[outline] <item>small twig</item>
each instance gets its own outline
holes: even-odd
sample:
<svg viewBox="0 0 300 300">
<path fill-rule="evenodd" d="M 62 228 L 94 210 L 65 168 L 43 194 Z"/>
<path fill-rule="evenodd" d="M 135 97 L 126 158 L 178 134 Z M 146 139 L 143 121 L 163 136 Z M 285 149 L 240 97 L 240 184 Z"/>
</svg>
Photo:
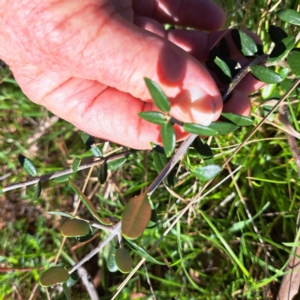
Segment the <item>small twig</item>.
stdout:
<svg viewBox="0 0 300 300">
<path fill-rule="evenodd" d="M 99 297 L 96 289 L 92 281 L 90 279 L 89 281 L 89 276 L 90 276 L 85 269 L 86 268 L 81 267 L 79 268 L 78 268 L 77 272 L 87 290 L 91 300 L 99 300 Z"/>
</svg>

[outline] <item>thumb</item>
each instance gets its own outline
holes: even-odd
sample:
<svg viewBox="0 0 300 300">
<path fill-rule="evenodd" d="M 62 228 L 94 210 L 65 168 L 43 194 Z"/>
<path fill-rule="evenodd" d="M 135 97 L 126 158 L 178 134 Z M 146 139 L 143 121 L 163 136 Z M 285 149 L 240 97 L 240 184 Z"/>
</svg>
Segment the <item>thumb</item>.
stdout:
<svg viewBox="0 0 300 300">
<path fill-rule="evenodd" d="M 47 53 L 47 49 L 51 49 L 50 54 L 53 58 L 44 61 L 52 63 L 44 67 L 54 70 L 53 61 L 61 67 L 64 66 L 71 76 L 94 80 L 145 101 L 150 101 L 150 96 L 145 86 L 143 78 L 148 77 L 159 84 L 172 102 L 172 112 L 175 117 L 183 121 L 199 122 L 205 125 L 218 118 L 222 108 L 222 101 L 215 83 L 206 70 L 198 61 L 184 51 L 165 39 L 138 27 L 121 17 L 110 4 L 100 9 L 96 4 L 83 9 L 79 9 L 73 5 L 70 9 L 74 10 L 73 15 L 65 7 L 62 12 L 57 5 L 52 13 L 59 17 L 55 19 L 55 22 L 48 17 L 50 25 L 47 26 L 47 43 L 37 41 L 39 47 L 43 53 Z"/>
</svg>

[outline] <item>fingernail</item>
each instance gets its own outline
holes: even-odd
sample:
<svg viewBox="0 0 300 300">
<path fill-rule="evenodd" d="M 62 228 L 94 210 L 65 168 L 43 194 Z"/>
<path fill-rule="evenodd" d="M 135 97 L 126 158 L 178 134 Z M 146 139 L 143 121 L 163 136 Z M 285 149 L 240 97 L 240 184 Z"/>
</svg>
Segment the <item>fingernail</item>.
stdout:
<svg viewBox="0 0 300 300">
<path fill-rule="evenodd" d="M 173 116 L 183 122 L 191 122 L 200 124 L 204 126 L 208 126 L 214 119 L 216 111 L 216 106 L 213 97 L 202 90 L 196 87 L 192 87 L 180 93 L 176 98 L 172 106 L 172 110 L 171 112 Z"/>
</svg>

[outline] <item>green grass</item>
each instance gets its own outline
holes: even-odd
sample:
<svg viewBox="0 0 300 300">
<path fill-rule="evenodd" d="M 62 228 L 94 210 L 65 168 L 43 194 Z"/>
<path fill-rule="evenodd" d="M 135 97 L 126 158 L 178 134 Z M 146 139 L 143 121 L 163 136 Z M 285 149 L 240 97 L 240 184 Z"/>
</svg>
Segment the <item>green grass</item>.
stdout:
<svg viewBox="0 0 300 300">
<path fill-rule="evenodd" d="M 232 171 L 241 164 L 243 168 L 234 175 L 235 183 L 230 179 L 189 209 L 175 226 L 151 253 L 155 259 L 166 262 L 167 267 L 148 263 L 141 267 L 123 289 L 117 299 L 129 299 L 133 294 L 140 295 L 140 299 L 151 299 L 150 280 L 156 299 L 275 299 L 292 247 L 285 244 L 293 242 L 297 234 L 297 219 L 300 206 L 300 185 L 297 171 L 285 133 L 274 126 L 274 117 L 270 124 L 265 124 L 231 161 Z M 61 211 L 71 213 L 76 199 L 72 190 L 66 182 L 58 183 L 52 180 L 43 183 L 43 192 L 37 203 L 32 203 L 34 187 L 13 190 L 0 196 L 0 299 L 28 299 L 38 280 L 41 273 L 53 263 L 61 243 L 60 227 L 66 218 L 49 215 L 46 211 Z M 60 119 L 41 134 L 36 143 L 27 143 L 38 130 L 40 123 L 52 117 L 51 113 L 27 100 L 13 80 L 7 77 L 0 86 L 0 187 L 26 180 L 26 174 L 21 170 L 18 160 L 19 153 L 29 157 L 37 167 L 38 175 L 47 174 L 69 167 L 75 158 L 83 155 L 86 151 L 78 130 Z M 80 188 L 87 179 L 86 193 L 101 212 L 101 216 L 112 217 L 115 221 L 119 219 L 126 203 L 132 197 L 139 194 L 147 182 L 151 183 L 156 176 L 151 152 L 140 152 L 130 156 L 123 166 L 110 174 L 108 182 L 102 186 L 97 185 L 97 169 L 95 167 L 89 176 L 87 169 L 72 176 Z M 187 170 L 182 162 L 178 170 L 177 185 L 171 190 L 185 199 L 179 200 L 162 186 L 151 197 L 158 214 L 159 224 L 155 229 L 147 230 L 136 243 L 148 251 L 174 220 L 174 216 L 184 208 L 198 192 L 201 185 Z M 267 48 L 270 44 L 266 31 L 271 23 L 283 25 L 278 19 L 275 12 L 271 12 L 266 19 L 260 20 L 264 11 L 273 7 L 277 1 L 273 1 L 267 6 L 264 1 L 245 1 L 245 10 L 237 9 L 236 1 L 218 1 L 224 6 L 228 16 L 228 26 L 248 29 L 259 33 Z M 101 299 L 110 299 L 127 275 L 108 272 L 104 258 L 108 251 L 107 247 L 99 254 L 84 265 L 94 280 Z M 215 137 L 209 140 L 215 155 L 215 162 L 221 165 L 253 129 L 246 128 L 226 136 Z M 68 268 L 87 254 L 106 237 L 106 233 L 100 232 L 100 237 L 77 249 L 71 248 L 77 245 L 76 239 L 68 239 L 57 262 Z M 299 87 L 289 105 L 292 126 L 299 130 Z M 79 282 L 71 289 L 75 299 L 89 299 L 84 287 Z M 257 125 L 266 112 L 257 106 L 261 97 L 256 95 L 253 116 Z M 92 220 L 90 213 L 81 204 L 78 216 Z M 277 8 L 296 8 L 297 1 L 288 1 L 280 4 Z M 38 287 L 34 299 L 46 299 L 45 289 Z M 213 182 L 209 188 L 215 185 L 228 175 L 228 171 L 223 171 Z M 196 164 L 201 161 L 195 152 L 189 151 L 191 163 Z M 51 290 L 54 299 L 65 299 L 58 291 Z M 131 251 L 134 266 L 139 262 L 140 256 Z M 296 35 L 295 27 L 289 27 L 289 33 Z M 2 77 L 8 75 L 7 69 L 1 69 Z"/>
</svg>

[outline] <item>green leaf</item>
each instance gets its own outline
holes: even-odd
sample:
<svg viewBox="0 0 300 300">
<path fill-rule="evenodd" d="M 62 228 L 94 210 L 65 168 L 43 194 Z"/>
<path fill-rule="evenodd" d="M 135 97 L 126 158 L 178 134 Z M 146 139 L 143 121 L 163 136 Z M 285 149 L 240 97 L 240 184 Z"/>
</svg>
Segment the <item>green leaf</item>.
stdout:
<svg viewBox="0 0 300 300">
<path fill-rule="evenodd" d="M 127 158 L 128 157 L 123 157 L 107 162 L 108 168 L 108 170 L 113 170 L 117 169 L 126 162 Z"/>
<path fill-rule="evenodd" d="M 72 165 L 72 169 L 75 174 L 77 172 L 81 162 L 81 159 L 77 158 L 73 161 Z"/>
<path fill-rule="evenodd" d="M 151 207 L 147 195 L 148 190 L 142 194 L 136 197 L 130 199 L 125 208 L 122 214 L 122 234 L 126 237 L 130 239 L 135 239 L 141 236 L 149 221 L 151 217 Z"/>
<path fill-rule="evenodd" d="M 110 250 L 106 260 L 107 267 L 110 272 L 117 272 L 119 270 L 117 264 L 116 266 L 115 258 L 115 254 L 117 250 L 117 248 L 113 246 Z"/>
<path fill-rule="evenodd" d="M 255 42 L 249 35 L 242 31 L 241 30 L 233 29 L 231 32 L 232 38 L 236 46 L 244 56 L 253 56 L 257 53 L 258 49 L 256 44 Z"/>
<path fill-rule="evenodd" d="M 61 231 L 60 231 L 63 236 L 70 237 L 75 237 L 88 235 L 90 231 L 90 225 L 86 222 L 82 220 L 78 219 L 68 219 L 61 227 Z"/>
<path fill-rule="evenodd" d="M 106 181 L 108 174 L 108 165 L 106 160 L 100 165 L 98 175 L 98 180 L 100 184 L 104 184 Z"/>
<path fill-rule="evenodd" d="M 36 185 L 35 184 L 35 189 L 33 198 L 33 202 L 36 202 L 40 196 L 42 189 L 41 181 L 38 181 Z"/>
<path fill-rule="evenodd" d="M 128 273 L 131 271 L 132 265 L 132 259 L 128 250 L 122 247 L 122 248 L 117 249 L 116 253 L 115 254 L 115 261 L 118 268 L 122 273 Z"/>
<path fill-rule="evenodd" d="M 91 136 L 88 134 L 84 132 L 81 132 L 81 138 L 84 144 L 86 144 L 86 143 L 90 138 Z"/>
<path fill-rule="evenodd" d="M 200 135 L 209 136 L 213 136 L 218 134 L 218 132 L 212 128 L 206 127 L 208 126 L 203 126 L 199 124 L 191 123 L 184 123 L 183 126 L 184 130 L 191 133 Z"/>
<path fill-rule="evenodd" d="M 166 123 L 167 123 L 169 118 L 164 114 L 159 112 L 153 111 L 147 111 L 145 112 L 140 112 L 138 115 L 143 119 L 150 122 L 158 125 L 162 125 Z"/>
<path fill-rule="evenodd" d="M 168 160 L 164 152 L 162 153 L 155 151 L 153 151 L 153 160 L 154 166 L 158 174 L 159 173 L 160 173 L 165 166 L 167 164 Z M 174 167 L 170 172 L 166 179 L 166 182 L 168 186 L 174 186 L 176 181 Z"/>
<path fill-rule="evenodd" d="M 300 25 L 300 13 L 292 9 L 284 9 L 286 10 L 281 10 L 278 14 L 279 18 L 284 21 L 294 25 Z"/>
<path fill-rule="evenodd" d="M 270 55 L 268 61 L 271 62 L 275 62 L 281 59 L 294 47 L 295 43 L 295 38 L 288 36 L 275 44 L 275 46 Z"/>
<path fill-rule="evenodd" d="M 56 215 L 69 218 L 73 218 L 74 216 L 70 214 L 64 212 L 54 211 L 48 211 L 50 212 L 46 212 L 51 215 Z"/>
<path fill-rule="evenodd" d="M 224 113 L 226 112 L 222 113 L 222 116 L 229 120 L 233 123 L 239 126 L 249 126 L 253 125 L 253 120 L 247 117 L 240 115 L 232 113 Z"/>
<path fill-rule="evenodd" d="M 163 124 L 161 127 L 161 135 L 165 152 L 167 157 L 171 156 L 175 148 L 176 142 L 176 137 L 175 132 L 173 126 L 173 124 L 169 122 L 170 123 Z"/>
<path fill-rule="evenodd" d="M 236 125 L 231 123 L 225 122 L 212 122 L 208 127 L 216 131 L 218 135 L 223 135 L 228 134 L 238 129 L 240 127 Z"/>
<path fill-rule="evenodd" d="M 273 25 L 270 25 L 269 30 L 268 32 L 271 39 L 274 43 L 278 43 L 279 42 L 288 36 L 286 32 L 281 28 L 277 26 Z"/>
<path fill-rule="evenodd" d="M 231 79 L 232 77 L 230 69 L 225 61 L 223 60 L 218 57 L 217 56 L 214 60 L 214 61 L 219 67 L 223 72 L 225 75 Z"/>
<path fill-rule="evenodd" d="M 159 261 L 154 258 L 144 249 L 133 242 L 129 240 L 126 239 L 125 241 L 127 242 L 130 247 L 130 248 L 134 250 L 142 257 L 146 259 L 146 261 L 156 264 L 161 265 L 167 265 L 164 263 Z"/>
<path fill-rule="evenodd" d="M 66 296 L 66 300 L 71 300 L 71 292 L 70 288 L 65 284 L 67 283 L 63 283 L 63 285 L 62 285 L 65 296 Z"/>
<path fill-rule="evenodd" d="M 169 112 L 170 110 L 170 104 L 169 100 L 158 84 L 148 78 L 144 78 L 146 84 L 152 98 L 155 104 L 161 111 L 165 112 Z"/>
<path fill-rule="evenodd" d="M 68 272 L 63 268 L 58 266 L 54 266 L 45 271 L 42 275 L 40 279 L 40 284 L 45 287 L 51 286 L 60 283 L 62 283 L 68 280 L 69 276 L 70 276 Z"/>
<path fill-rule="evenodd" d="M 65 283 L 68 287 L 72 287 L 75 283 L 77 283 L 80 277 L 79 277 L 77 272 L 76 271 L 72 273 L 71 273 L 69 278 L 68 279 Z"/>
<path fill-rule="evenodd" d="M 90 150 L 95 157 L 102 157 L 103 155 L 101 150 L 97 145 L 93 144 L 93 146 L 92 144 Z"/>
<path fill-rule="evenodd" d="M 66 174 L 64 175 L 63 175 L 53 179 L 53 181 L 57 183 L 61 183 L 67 181 L 70 175 L 71 174 Z"/>
<path fill-rule="evenodd" d="M 203 159 L 205 159 L 213 157 L 213 154 L 211 149 L 208 144 L 201 142 L 203 141 L 199 138 L 201 137 L 197 137 L 193 142 L 192 144 L 194 148 L 200 155 Z"/>
<path fill-rule="evenodd" d="M 36 169 L 32 161 L 26 157 L 20 154 L 18 157 L 18 159 L 22 167 L 27 174 L 33 177 L 35 177 L 37 173 Z"/>
<path fill-rule="evenodd" d="M 298 77 L 300 76 L 300 52 L 298 51 L 293 51 L 288 55 L 287 59 L 287 63 L 288 61 L 289 66 L 294 74 Z"/>
<path fill-rule="evenodd" d="M 153 208 L 151 212 L 151 217 L 149 222 L 148 223 L 146 228 L 148 229 L 152 229 L 156 227 L 157 225 L 158 220 L 156 210 Z"/>
<path fill-rule="evenodd" d="M 266 83 L 272 84 L 277 83 L 282 81 L 282 79 L 280 75 L 274 71 L 269 68 L 263 66 L 257 65 L 253 65 L 255 66 L 251 66 L 251 73 L 259 80 Z"/>
<path fill-rule="evenodd" d="M 205 182 L 213 178 L 222 170 L 221 166 L 213 164 L 208 165 L 194 167 L 191 169 L 191 173 L 200 180 L 204 182 Z"/>
<path fill-rule="evenodd" d="M 85 205 L 89 211 L 93 216 L 93 217 L 101 223 L 107 225 L 111 225 L 111 222 L 105 220 L 100 217 L 97 212 L 93 204 L 88 197 L 85 196 L 80 189 L 70 177 L 69 177 L 68 181 L 75 192 L 79 197 L 81 200 Z"/>
</svg>

